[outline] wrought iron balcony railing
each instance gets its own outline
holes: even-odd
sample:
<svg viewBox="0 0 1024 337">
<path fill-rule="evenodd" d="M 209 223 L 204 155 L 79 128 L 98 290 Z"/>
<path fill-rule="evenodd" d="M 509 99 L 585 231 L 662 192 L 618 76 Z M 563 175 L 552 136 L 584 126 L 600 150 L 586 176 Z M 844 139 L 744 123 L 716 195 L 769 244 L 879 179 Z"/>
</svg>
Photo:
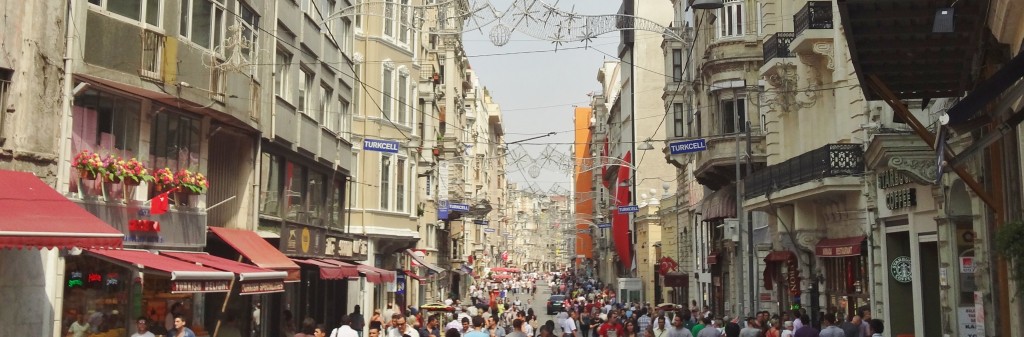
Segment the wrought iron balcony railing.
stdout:
<svg viewBox="0 0 1024 337">
<path fill-rule="evenodd" d="M 744 181 L 746 199 L 750 199 L 773 192 L 823 178 L 856 175 L 864 173 L 864 157 L 862 144 L 828 144 L 820 148 L 806 152 L 783 162 L 752 173 Z"/>
<path fill-rule="evenodd" d="M 794 16 L 795 35 L 799 36 L 805 29 L 833 29 L 834 25 L 832 7 L 832 1 L 808 1 L 801 10 L 797 12 Z"/>
<path fill-rule="evenodd" d="M 793 56 L 790 50 L 790 43 L 794 40 L 795 34 L 794 32 L 777 32 L 770 37 L 763 45 L 763 61 L 766 62 L 774 58 L 788 58 Z"/>
</svg>

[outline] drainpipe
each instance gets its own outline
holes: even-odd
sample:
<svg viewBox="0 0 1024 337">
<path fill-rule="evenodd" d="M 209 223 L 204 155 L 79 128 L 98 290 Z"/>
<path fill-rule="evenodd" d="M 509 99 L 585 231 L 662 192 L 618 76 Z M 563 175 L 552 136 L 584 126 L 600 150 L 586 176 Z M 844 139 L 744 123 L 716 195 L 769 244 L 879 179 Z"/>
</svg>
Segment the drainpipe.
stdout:
<svg viewBox="0 0 1024 337">
<path fill-rule="evenodd" d="M 76 18 L 78 0 L 68 0 L 67 3 L 68 8 L 65 23 L 65 46 L 64 69 L 63 88 L 62 93 L 63 97 L 60 117 L 59 118 L 60 135 L 58 145 L 57 156 L 57 185 L 56 187 L 58 191 L 69 191 L 70 186 L 70 144 L 72 120 L 73 82 L 74 51 L 77 50 L 74 46 L 75 42 L 74 35 L 71 27 L 72 23 Z"/>
<path fill-rule="evenodd" d="M 276 89 L 272 86 L 270 98 L 272 103 L 270 108 L 271 116 L 269 135 L 268 139 L 273 139 L 276 135 Z M 276 77 L 280 76 L 277 70 L 279 68 L 276 62 L 276 56 L 274 56 L 275 61 L 270 83 L 275 83 Z M 279 0 L 274 0 L 274 20 L 277 20 L 279 16 Z M 279 27 L 275 23 L 272 33 L 274 37 L 278 36 Z"/>
</svg>

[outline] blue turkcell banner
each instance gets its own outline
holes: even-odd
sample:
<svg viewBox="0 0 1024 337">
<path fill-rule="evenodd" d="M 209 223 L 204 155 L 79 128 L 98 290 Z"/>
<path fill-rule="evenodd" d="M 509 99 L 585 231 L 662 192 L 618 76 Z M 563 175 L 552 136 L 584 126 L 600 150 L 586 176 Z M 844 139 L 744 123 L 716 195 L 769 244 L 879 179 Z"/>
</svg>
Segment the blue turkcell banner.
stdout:
<svg viewBox="0 0 1024 337">
<path fill-rule="evenodd" d="M 398 153 L 399 149 L 399 141 L 388 140 L 364 139 L 363 149 L 369 151 L 373 151 L 389 153 Z"/>
<path fill-rule="evenodd" d="M 669 145 L 671 155 L 688 153 L 703 151 L 707 149 L 706 143 L 706 139 L 697 139 L 693 140 L 670 143 Z"/>
</svg>

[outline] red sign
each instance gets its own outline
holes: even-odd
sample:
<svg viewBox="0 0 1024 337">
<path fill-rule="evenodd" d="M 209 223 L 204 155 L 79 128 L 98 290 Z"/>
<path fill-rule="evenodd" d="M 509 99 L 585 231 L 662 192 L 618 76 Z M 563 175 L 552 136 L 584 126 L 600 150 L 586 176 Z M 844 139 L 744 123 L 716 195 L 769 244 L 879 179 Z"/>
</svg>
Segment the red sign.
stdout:
<svg viewBox="0 0 1024 337">
<path fill-rule="evenodd" d="M 172 281 L 171 286 L 171 293 L 195 293 L 218 292 L 226 292 L 230 290 L 230 282 L 225 280 L 190 281 L 181 280 L 179 281 Z"/>
<path fill-rule="evenodd" d="M 243 295 L 272 293 L 284 291 L 284 281 L 265 280 L 267 281 L 262 281 L 242 282 L 240 285 L 240 289 L 239 293 Z"/>
</svg>

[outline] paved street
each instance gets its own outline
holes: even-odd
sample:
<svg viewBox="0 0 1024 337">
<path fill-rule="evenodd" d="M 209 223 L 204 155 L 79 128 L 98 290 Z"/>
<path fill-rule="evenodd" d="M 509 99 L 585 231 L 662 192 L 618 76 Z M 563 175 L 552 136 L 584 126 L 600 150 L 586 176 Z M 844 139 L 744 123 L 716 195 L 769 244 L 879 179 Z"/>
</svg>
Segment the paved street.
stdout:
<svg viewBox="0 0 1024 337">
<path fill-rule="evenodd" d="M 547 315 L 546 304 L 547 300 L 551 295 L 550 290 L 546 282 L 538 282 L 536 295 L 520 294 L 512 296 L 513 300 L 518 299 L 528 306 L 528 308 L 532 308 L 537 317 L 537 321 L 539 325 L 543 325 L 548 320 L 555 322 L 555 328 L 554 332 L 556 336 L 561 336 L 562 331 L 560 322 L 555 315 Z M 535 327 L 535 329 L 539 329 L 539 327 Z M 532 302 L 528 301 L 532 299 Z"/>
</svg>

